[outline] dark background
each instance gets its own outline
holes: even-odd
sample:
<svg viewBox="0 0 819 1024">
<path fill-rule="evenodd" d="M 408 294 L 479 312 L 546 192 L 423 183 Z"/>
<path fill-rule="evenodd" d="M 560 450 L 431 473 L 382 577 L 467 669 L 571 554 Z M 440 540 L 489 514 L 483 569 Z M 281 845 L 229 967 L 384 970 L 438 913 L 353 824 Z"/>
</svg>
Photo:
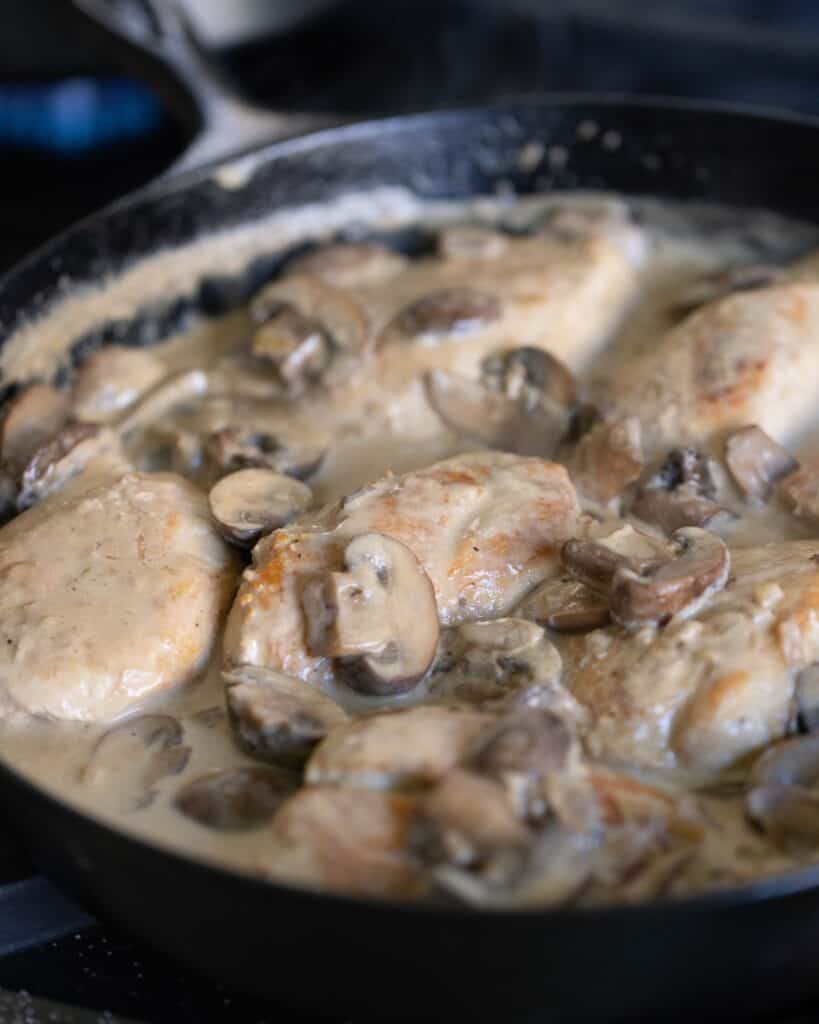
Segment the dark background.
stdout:
<svg viewBox="0 0 819 1024">
<path fill-rule="evenodd" d="M 588 90 L 663 94 L 778 106 L 809 113 L 819 110 L 819 6 L 814 0 L 667 0 L 417 0 L 256 0 L 258 25 L 232 37 L 207 36 L 214 55 L 246 97 L 283 110 L 312 110 L 359 116 L 477 103 L 543 90 Z M 0 268 L 7 266 L 59 228 L 155 176 L 183 147 L 190 128 L 175 122 L 146 87 L 123 78 L 123 68 L 84 29 L 69 0 L 0 0 Z M 282 31 L 275 11 L 287 9 L 292 22 Z M 204 11 L 221 0 L 186 0 Z M 139 0 L 108 0 L 125 5 Z"/>
</svg>

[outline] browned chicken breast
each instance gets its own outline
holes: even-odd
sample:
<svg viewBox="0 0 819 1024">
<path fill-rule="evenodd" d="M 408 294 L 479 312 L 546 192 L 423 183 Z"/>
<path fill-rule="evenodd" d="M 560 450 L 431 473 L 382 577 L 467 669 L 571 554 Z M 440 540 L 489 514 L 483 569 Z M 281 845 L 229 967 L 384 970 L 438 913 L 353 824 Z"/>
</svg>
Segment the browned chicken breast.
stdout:
<svg viewBox="0 0 819 1024">
<path fill-rule="evenodd" d="M 731 428 L 754 422 L 777 440 L 786 440 L 804 428 L 819 399 L 819 284 L 807 282 L 790 282 L 731 295 L 703 306 L 636 357 L 620 361 L 598 386 L 600 402 L 615 405 L 625 415 L 638 416 L 644 425 L 644 438 L 654 447 L 687 443 L 701 443 Z"/>
<path fill-rule="evenodd" d="M 700 613 L 660 629 L 649 626 L 635 632 L 616 630 L 597 631 L 577 640 L 570 657 L 574 662 L 572 693 L 590 712 L 588 742 L 595 753 L 646 767 L 678 768 L 705 773 L 722 768 L 783 735 L 789 725 L 795 681 L 799 671 L 819 657 L 819 542 L 796 541 L 733 551 L 731 576 L 725 590 L 713 596 Z"/>
<path fill-rule="evenodd" d="M 386 477 L 345 499 L 315 522 L 302 520 L 274 533 L 257 545 L 231 612 L 225 636 L 225 658 L 228 664 L 263 665 L 305 678 L 330 679 L 333 670 L 326 658 L 312 654 L 307 645 L 307 625 L 301 593 L 307 581 L 324 572 L 342 569 L 345 547 L 358 535 L 374 532 L 395 539 L 411 551 L 432 583 L 440 622 L 446 625 L 504 614 L 536 583 L 557 569 L 560 546 L 574 533 L 579 510 L 573 488 L 564 467 L 540 459 L 485 452 L 460 456 L 400 477 Z M 411 630 L 412 616 L 424 610 L 407 608 L 407 625 Z"/>
<path fill-rule="evenodd" d="M 17 710 L 60 719 L 107 721 L 155 694 L 188 681 L 203 669 L 215 644 L 221 619 L 235 587 L 237 562 L 210 522 L 206 498 L 184 479 L 168 474 L 138 474 L 119 461 L 98 460 L 56 494 L 28 510 L 0 531 L 0 703 L 6 714 Z"/>
</svg>

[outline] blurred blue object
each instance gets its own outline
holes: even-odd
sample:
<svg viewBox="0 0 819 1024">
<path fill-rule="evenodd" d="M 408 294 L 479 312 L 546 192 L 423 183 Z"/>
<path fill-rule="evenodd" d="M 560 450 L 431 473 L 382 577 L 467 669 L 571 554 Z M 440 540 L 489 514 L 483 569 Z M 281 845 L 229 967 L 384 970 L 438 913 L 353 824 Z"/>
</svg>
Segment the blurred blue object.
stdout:
<svg viewBox="0 0 819 1024">
<path fill-rule="evenodd" d="M 99 147 L 148 135 L 159 126 L 162 116 L 162 107 L 151 92 L 136 82 L 124 79 L 103 79 L 83 77 L 45 84 L 0 84 L 0 144 L 49 150 L 64 155 L 82 154 Z"/>
</svg>

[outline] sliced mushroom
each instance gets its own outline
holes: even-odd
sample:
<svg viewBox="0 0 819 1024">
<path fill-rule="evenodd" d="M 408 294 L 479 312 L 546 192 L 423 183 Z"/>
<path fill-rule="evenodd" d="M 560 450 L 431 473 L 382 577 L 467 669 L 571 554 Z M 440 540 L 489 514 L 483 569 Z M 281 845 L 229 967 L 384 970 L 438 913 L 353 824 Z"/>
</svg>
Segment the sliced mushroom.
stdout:
<svg viewBox="0 0 819 1024">
<path fill-rule="evenodd" d="M 559 633 L 581 633 L 603 627 L 610 621 L 608 602 L 588 586 L 578 580 L 562 577 L 548 580 L 535 589 L 518 607 L 517 613 L 525 618 L 530 619 Z"/>
<path fill-rule="evenodd" d="M 103 423 L 109 421 L 118 413 L 129 407 L 144 393 L 157 384 L 165 372 L 162 362 L 148 350 L 114 345 L 110 345 L 96 351 L 81 364 L 74 381 L 71 400 L 74 416 L 86 422 Z"/>
<path fill-rule="evenodd" d="M 420 802 L 417 816 L 411 829 L 409 844 L 414 854 L 424 863 L 430 865 L 452 864 L 460 867 L 479 868 L 497 880 L 501 867 L 508 875 L 521 861 L 522 855 L 532 842 L 532 833 L 516 816 L 504 788 L 492 780 L 463 770 L 454 770 L 445 775 Z"/>
<path fill-rule="evenodd" d="M 209 458 L 220 473 L 231 473 L 248 468 L 266 468 L 276 473 L 300 479 L 307 479 L 318 471 L 327 453 L 328 445 L 322 435 L 318 434 L 301 437 L 296 431 L 280 436 L 262 431 L 256 431 L 232 427 L 226 427 L 208 435 L 205 442 L 205 449 Z"/>
<path fill-rule="evenodd" d="M 82 782 L 97 789 L 105 800 L 113 799 L 119 812 L 128 813 L 148 807 L 155 799 L 157 784 L 166 777 L 178 774 L 185 768 L 191 753 L 190 747 L 183 744 L 183 729 L 177 720 L 167 715 L 150 714 L 129 719 L 111 728 L 98 740 L 80 776 Z"/>
<path fill-rule="evenodd" d="M 725 462 L 735 482 L 745 496 L 762 501 L 768 500 L 775 483 L 798 469 L 798 462 L 785 450 L 756 425 L 750 425 L 741 428 L 730 435 L 725 445 Z"/>
<path fill-rule="evenodd" d="M 385 245 L 375 242 L 359 242 L 355 243 L 337 243 L 325 245 L 290 262 L 287 268 L 287 274 L 309 275 L 317 277 L 338 288 L 349 288 L 381 284 L 403 270 L 407 263 L 406 257 Z"/>
<path fill-rule="evenodd" d="M 501 301 L 494 294 L 468 287 L 457 287 L 432 292 L 415 300 L 399 313 L 394 322 L 395 329 L 405 338 L 418 340 L 426 344 L 432 344 L 469 334 L 484 328 L 500 319 L 502 312 Z"/>
<path fill-rule="evenodd" d="M 571 729 L 564 719 L 550 711 L 532 709 L 503 716 L 482 734 L 472 754 L 470 763 L 477 771 L 502 779 L 510 775 L 541 776 L 567 772 L 579 758 L 579 747 Z"/>
<path fill-rule="evenodd" d="M 429 693 L 437 699 L 463 700 L 469 703 L 488 704 L 505 700 L 522 688 L 540 684 L 548 685 L 559 681 L 562 665 L 560 655 L 539 626 L 522 618 L 503 618 L 468 623 L 448 632 L 429 684 Z"/>
<path fill-rule="evenodd" d="M 534 409 L 548 399 L 568 408 L 577 402 L 577 386 L 574 376 L 566 366 L 547 351 L 531 346 L 524 346 L 499 352 L 487 357 L 481 364 L 481 382 L 491 390 L 498 391 L 519 402 L 528 410 Z"/>
<path fill-rule="evenodd" d="M 113 431 L 93 424 L 73 423 L 66 425 L 50 442 L 39 448 L 23 471 L 17 503 L 18 509 L 23 510 L 63 487 L 68 481 L 82 472 L 91 460 L 100 456 L 122 454 L 119 439 Z"/>
<path fill-rule="evenodd" d="M 463 648 L 461 659 L 465 671 L 490 676 L 496 680 L 511 684 L 546 682 L 560 677 L 562 665 L 559 653 L 538 626 L 522 618 L 507 618 L 477 621 L 460 626 L 458 632 Z"/>
<path fill-rule="evenodd" d="M 638 489 L 631 506 L 631 513 L 648 523 L 658 526 L 669 534 L 685 526 L 705 527 L 726 510 L 715 501 L 716 489 L 708 459 L 694 448 L 673 449 L 658 470 Z"/>
<path fill-rule="evenodd" d="M 772 744 L 757 758 L 752 767 L 750 775 L 750 782 L 756 786 L 813 786 L 819 779 L 819 734 L 815 733 L 783 740 Z"/>
<path fill-rule="evenodd" d="M 296 788 L 296 780 L 291 775 L 260 766 L 243 766 L 227 770 L 210 773 L 192 781 L 180 790 L 174 801 L 175 806 L 182 814 L 201 825 L 221 831 L 233 831 L 255 828 L 271 820 L 279 808 Z"/>
<path fill-rule="evenodd" d="M 350 893 L 402 897 L 416 894 L 420 888 L 418 872 L 407 850 L 407 839 L 417 802 L 408 796 L 364 790 L 310 786 L 301 789 L 280 808 L 271 828 L 270 843 L 264 847 L 264 862 L 259 866 L 273 877 L 303 885 Z"/>
<path fill-rule="evenodd" d="M 819 732 L 819 664 L 813 664 L 802 670 L 797 677 L 795 689 L 795 702 L 799 725 L 808 733 Z"/>
<path fill-rule="evenodd" d="M 814 460 L 782 479 L 779 485 L 778 492 L 787 508 L 797 517 L 805 520 L 813 525 L 819 524 L 819 460 Z"/>
<path fill-rule="evenodd" d="M 475 225 L 457 225 L 442 229 L 438 236 L 438 252 L 444 259 L 458 261 L 485 261 L 497 259 L 508 249 L 508 237 L 501 232 L 490 227 Z"/>
<path fill-rule="evenodd" d="M 317 319 L 305 316 L 292 307 L 285 306 L 255 331 L 251 343 L 251 353 L 273 364 L 280 382 L 291 397 L 299 396 L 309 388 L 318 384 L 332 361 L 332 342 L 322 325 Z"/>
<path fill-rule="evenodd" d="M 120 436 L 124 437 L 134 431 L 148 426 L 160 420 L 174 407 L 202 397 L 208 392 L 210 385 L 208 374 L 200 368 L 182 372 L 159 382 L 156 386 L 144 394 L 133 406 L 126 410 L 122 417 L 114 424 Z"/>
<path fill-rule="evenodd" d="M 316 277 L 303 274 L 286 277 L 266 287 L 251 303 L 251 316 L 260 327 L 252 342 L 253 350 L 271 360 L 283 383 L 299 390 L 317 381 L 316 371 L 324 384 L 336 384 L 353 372 L 365 355 L 371 338 L 369 318 L 365 309 L 352 295 L 328 284 Z M 277 318 L 283 313 L 287 314 L 283 321 Z"/>
<path fill-rule="evenodd" d="M 468 709 L 423 705 L 398 711 L 384 712 L 357 718 L 334 728 L 316 749 L 308 762 L 305 777 L 308 784 L 329 784 L 371 788 L 389 788 L 432 783 L 456 766 L 491 719 L 490 716 Z"/>
<path fill-rule="evenodd" d="M 4 404 L 0 421 L 0 459 L 11 475 L 18 476 L 39 449 L 51 439 L 63 426 L 68 416 L 69 402 L 65 393 L 49 385 L 33 384 L 20 391 Z"/>
<path fill-rule="evenodd" d="M 678 552 L 676 559 L 649 568 L 641 573 L 626 567 L 618 567 L 612 579 L 609 603 L 612 617 L 629 630 L 648 624 L 663 625 L 675 616 L 680 619 L 696 612 L 708 598 L 725 586 L 729 575 L 730 559 L 727 547 L 719 537 L 704 530 L 691 527 L 676 531 L 673 536 Z"/>
<path fill-rule="evenodd" d="M 426 675 L 435 658 L 439 634 L 438 610 L 432 583 L 411 550 L 395 539 L 379 533 L 367 533 L 354 538 L 345 549 L 345 572 L 326 573 L 308 582 L 303 592 L 302 601 L 308 624 L 308 646 L 313 653 L 342 660 L 349 668 L 344 674 L 348 683 L 362 693 L 384 695 L 407 692 Z"/>
<path fill-rule="evenodd" d="M 561 562 L 574 578 L 593 591 L 607 593 L 615 573 L 619 568 L 627 568 L 639 573 L 645 572 L 669 560 L 675 552 L 666 544 L 626 524 L 601 533 L 598 539 L 579 540 L 574 538 L 566 542 L 561 551 Z"/>
<path fill-rule="evenodd" d="M 641 475 L 644 463 L 641 439 L 641 425 L 638 417 L 628 417 L 612 422 L 600 422 L 584 435 L 577 446 L 574 463 L 573 482 L 592 499 L 605 503 L 619 495 Z"/>
<path fill-rule="evenodd" d="M 424 377 L 424 384 L 429 404 L 447 426 L 456 431 L 496 449 L 520 454 L 547 457 L 552 456 L 566 434 L 569 424 L 569 412 L 565 407 L 547 399 L 535 408 L 528 409 L 518 401 L 461 375 L 441 370 L 430 370 Z"/>
<path fill-rule="evenodd" d="M 762 828 L 774 842 L 786 843 L 800 840 L 813 844 L 819 841 L 819 792 L 802 787 L 773 784 L 767 784 L 754 787 L 746 796 L 746 810 L 750 819 Z"/>
<path fill-rule="evenodd" d="M 784 269 L 776 266 L 761 264 L 752 264 L 706 274 L 687 285 L 682 292 L 675 300 L 675 311 L 680 315 L 684 315 L 705 304 L 716 301 L 736 292 L 754 290 L 775 285 L 784 278 Z"/>
<path fill-rule="evenodd" d="M 272 670 L 253 666 L 240 666 L 222 674 L 227 687 L 227 702 L 235 732 L 243 748 L 255 756 L 280 765 L 295 766 L 303 763 L 314 748 L 332 728 L 347 721 L 348 716 L 333 700 L 301 680 Z"/>
<path fill-rule="evenodd" d="M 312 493 L 309 487 L 294 478 L 265 469 L 249 468 L 224 476 L 209 492 L 209 501 L 211 513 L 225 538 L 242 546 L 251 546 L 262 536 L 290 522 L 308 507 L 312 499 Z"/>
</svg>

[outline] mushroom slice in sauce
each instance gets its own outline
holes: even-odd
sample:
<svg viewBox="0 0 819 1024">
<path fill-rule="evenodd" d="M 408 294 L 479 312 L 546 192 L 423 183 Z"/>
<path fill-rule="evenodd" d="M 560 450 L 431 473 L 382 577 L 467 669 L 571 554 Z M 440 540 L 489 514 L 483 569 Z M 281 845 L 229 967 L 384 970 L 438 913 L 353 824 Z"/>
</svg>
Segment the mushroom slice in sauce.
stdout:
<svg viewBox="0 0 819 1024">
<path fill-rule="evenodd" d="M 581 633 L 600 628 L 608 624 L 610 618 L 608 602 L 597 592 L 578 580 L 563 577 L 548 580 L 535 589 L 517 608 L 517 615 L 530 619 L 558 633 Z"/>
<path fill-rule="evenodd" d="M 631 512 L 640 519 L 659 527 L 669 534 L 685 526 L 704 527 L 725 511 L 715 500 L 716 489 L 708 459 L 693 448 L 681 448 L 671 450 L 659 469 L 638 489 L 631 507 Z"/>
<path fill-rule="evenodd" d="M 235 732 L 243 748 L 249 753 L 266 761 L 287 766 L 295 766 L 304 762 L 318 743 L 336 726 L 346 722 L 349 716 L 330 698 L 303 681 L 276 671 L 253 666 L 239 666 L 223 673 L 223 679 L 227 687 L 227 702 Z"/>
<path fill-rule="evenodd" d="M 819 839 L 819 792 L 804 787 L 773 784 L 764 784 L 751 789 L 746 798 L 746 810 L 749 818 L 759 826 L 773 841 L 787 845 L 799 841 L 815 844 Z"/>
<path fill-rule="evenodd" d="M 328 443 L 321 434 L 303 435 L 297 428 L 280 436 L 262 431 L 246 430 L 234 427 L 226 427 L 212 433 L 206 438 L 205 447 L 208 456 L 219 471 L 231 473 L 247 468 L 265 468 L 274 472 L 301 479 L 309 478 L 318 471 L 328 451 Z"/>
<path fill-rule="evenodd" d="M 491 293 L 468 287 L 455 287 L 432 292 L 413 301 L 396 316 L 393 326 L 401 336 L 427 344 L 434 344 L 468 335 L 480 330 L 499 320 L 502 314 L 501 301 Z"/>
<path fill-rule="evenodd" d="M 69 409 L 68 398 L 65 393 L 49 385 L 33 384 L 20 391 L 4 404 L 0 421 L 0 459 L 10 473 L 18 476 L 39 450 L 58 433 L 66 421 Z"/>
<path fill-rule="evenodd" d="M 91 354 L 81 365 L 75 377 L 71 395 L 72 414 L 84 422 L 104 423 L 110 421 L 114 416 L 130 406 L 145 392 L 156 384 L 166 373 L 161 361 L 148 350 L 114 345 L 109 345 Z"/>
<path fill-rule="evenodd" d="M 756 425 L 748 425 L 730 434 L 725 444 L 725 462 L 735 482 L 745 496 L 762 501 L 768 500 L 775 483 L 798 469 L 798 462 L 785 450 Z"/>
<path fill-rule="evenodd" d="M 443 259 L 455 261 L 485 261 L 497 259 L 505 253 L 509 245 L 509 241 L 506 235 L 489 227 L 476 225 L 455 225 L 441 230 L 437 238 L 438 252 Z"/>
<path fill-rule="evenodd" d="M 787 739 L 771 744 L 756 760 L 751 769 L 750 780 L 753 785 L 760 786 L 774 785 L 785 786 L 813 786 L 819 779 L 819 734 L 816 733 Z"/>
<path fill-rule="evenodd" d="M 114 424 L 120 436 L 124 437 L 133 432 L 150 426 L 161 419 L 176 406 L 193 401 L 205 395 L 210 388 L 210 380 L 207 373 L 199 368 L 179 373 L 159 382 L 155 387 L 146 392 L 130 407 L 126 410 L 121 418 Z"/>
<path fill-rule="evenodd" d="M 502 618 L 464 624 L 446 634 L 435 670 L 428 683 L 430 694 L 440 700 L 452 699 L 481 704 L 506 700 L 526 686 L 558 684 L 562 666 L 559 653 L 539 626 L 522 618 Z"/>
<path fill-rule="evenodd" d="M 569 425 L 569 412 L 564 406 L 548 401 L 529 409 L 516 400 L 459 374 L 441 370 L 431 370 L 424 375 L 424 384 L 428 401 L 443 422 L 452 429 L 492 448 L 524 455 L 535 455 L 546 457 L 553 455 L 566 433 Z"/>
<path fill-rule="evenodd" d="M 730 560 L 728 549 L 720 538 L 704 530 L 691 527 L 676 531 L 673 538 L 677 546 L 677 557 L 641 573 L 626 567 L 619 567 L 612 578 L 610 602 L 611 617 L 630 630 L 648 624 L 663 625 L 673 616 L 682 617 L 695 613 L 707 599 L 724 587 L 728 579 Z"/>
<path fill-rule="evenodd" d="M 561 550 L 561 562 L 575 579 L 593 591 L 607 593 L 617 569 L 626 568 L 642 573 L 670 560 L 674 553 L 667 543 L 635 529 L 628 524 L 618 525 L 613 529 L 608 526 L 604 527 L 598 536 L 587 539 L 572 539 L 566 542 Z"/>
<path fill-rule="evenodd" d="M 307 765 L 305 778 L 308 784 L 330 784 L 372 788 L 388 788 L 432 783 L 456 766 L 490 720 L 490 716 L 469 709 L 424 705 L 403 710 L 378 713 L 358 718 L 333 728 L 313 753 Z"/>
<path fill-rule="evenodd" d="M 314 318 L 307 317 L 292 307 L 285 306 L 257 329 L 252 337 L 251 348 L 252 354 L 273 363 L 280 382 L 291 397 L 298 396 L 310 387 L 319 383 L 332 359 L 332 344 L 321 323 Z"/>
<path fill-rule="evenodd" d="M 804 520 L 813 526 L 819 525 L 819 460 L 814 460 L 782 479 L 779 485 L 778 492 L 783 502 L 793 515 Z"/>
<path fill-rule="evenodd" d="M 206 827 L 222 831 L 233 831 L 256 828 L 271 820 L 284 801 L 296 789 L 296 779 L 291 775 L 258 765 L 239 767 L 207 774 L 188 783 L 176 794 L 174 806 L 186 817 Z"/>
<path fill-rule="evenodd" d="M 298 791 L 281 806 L 271 826 L 270 842 L 258 867 L 272 877 L 294 883 L 354 894 L 405 897 L 417 894 L 422 887 L 417 870 L 407 850 L 407 839 L 417 803 L 412 797 L 397 794 L 320 786 L 308 786 Z"/>
<path fill-rule="evenodd" d="M 626 417 L 612 422 L 601 422 L 592 427 L 581 439 L 576 449 L 572 477 L 579 489 L 593 499 L 605 503 L 618 496 L 641 475 L 644 463 L 641 439 L 641 424 L 637 417 Z"/>
<path fill-rule="evenodd" d="M 23 472 L 17 503 L 19 509 L 23 510 L 62 488 L 67 482 L 82 472 L 91 460 L 100 456 L 117 456 L 121 454 L 120 440 L 113 431 L 93 424 L 79 423 L 69 423 L 52 440 L 36 451 Z"/>
<path fill-rule="evenodd" d="M 308 621 L 308 646 L 313 653 L 344 660 L 349 667 L 344 677 L 352 687 L 364 693 L 384 695 L 406 692 L 426 675 L 435 658 L 440 630 L 435 592 L 429 578 L 410 549 L 395 539 L 379 533 L 366 533 L 354 538 L 345 549 L 345 572 L 329 572 L 306 583 L 301 601 Z"/>
<path fill-rule="evenodd" d="M 489 356 L 481 363 L 481 381 L 487 387 L 521 403 L 525 409 L 535 408 L 547 399 L 567 408 L 575 405 L 577 398 L 577 385 L 573 374 L 562 362 L 545 350 L 530 345 L 502 351 Z"/>
<path fill-rule="evenodd" d="M 157 784 L 166 777 L 178 774 L 184 769 L 190 757 L 191 748 L 183 744 L 183 729 L 176 719 L 168 715 L 151 714 L 129 719 L 109 729 L 97 742 L 80 776 L 83 783 L 98 790 L 105 799 L 112 798 L 120 811 L 126 813 L 143 809 L 152 803 L 156 795 Z"/>
<path fill-rule="evenodd" d="M 418 814 L 413 824 L 409 842 L 413 852 L 424 864 L 435 865 L 448 864 L 469 868 L 477 867 L 497 878 L 501 870 L 508 874 L 519 866 L 523 854 L 532 843 L 532 833 L 516 816 L 505 790 L 497 782 L 470 772 L 456 769 L 448 773 L 419 802 Z"/>
<path fill-rule="evenodd" d="M 329 243 L 288 263 L 286 274 L 312 275 L 338 288 L 350 288 L 382 284 L 404 269 L 408 263 L 406 257 L 385 245 L 375 242 Z"/>
<path fill-rule="evenodd" d="M 813 664 L 802 670 L 797 677 L 795 689 L 795 708 L 798 718 L 799 725 L 808 733 L 819 732 L 819 664 Z"/>
<path fill-rule="evenodd" d="M 736 292 L 749 291 L 772 286 L 783 280 L 785 272 L 781 267 L 763 264 L 751 264 L 747 265 L 708 273 L 690 283 L 675 300 L 675 309 L 678 314 L 684 315 L 708 303 L 716 301 Z"/>
<path fill-rule="evenodd" d="M 260 325 L 251 343 L 254 351 L 267 357 L 278 371 L 283 383 L 299 389 L 311 382 L 304 375 L 318 368 L 318 363 L 323 363 L 320 376 L 323 383 L 336 384 L 351 373 L 365 355 L 371 339 L 369 317 L 362 305 L 349 293 L 334 287 L 315 277 L 304 274 L 286 277 L 268 286 L 253 300 L 250 309 L 253 320 Z M 275 319 L 285 311 L 300 318 L 296 324 L 291 316 L 287 330 Z M 326 358 L 318 352 L 322 346 L 316 340 L 320 335 L 327 347 Z M 307 352 L 299 354 L 302 346 L 307 346 Z M 272 321 L 269 332 L 267 326 Z"/>
<path fill-rule="evenodd" d="M 211 513 L 225 538 L 242 546 L 251 546 L 262 536 L 290 522 L 308 507 L 312 499 L 312 493 L 309 487 L 294 478 L 265 469 L 248 468 L 225 476 L 210 490 L 209 499 Z"/>
</svg>

